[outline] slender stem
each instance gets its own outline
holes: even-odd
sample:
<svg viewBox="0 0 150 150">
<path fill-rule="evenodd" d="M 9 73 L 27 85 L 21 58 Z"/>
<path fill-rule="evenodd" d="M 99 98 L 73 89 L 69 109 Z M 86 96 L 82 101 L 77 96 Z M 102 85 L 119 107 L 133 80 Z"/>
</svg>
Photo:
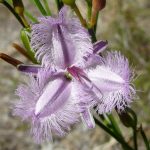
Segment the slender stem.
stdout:
<svg viewBox="0 0 150 150">
<path fill-rule="evenodd" d="M 89 28 L 88 31 L 91 36 L 92 40 L 92 44 L 93 43 L 97 41 L 96 35 L 93 28 Z"/>
<path fill-rule="evenodd" d="M 132 109 L 128 108 L 127 111 L 131 114 L 134 119 L 134 124 L 132 128 L 133 132 L 133 138 L 134 146 L 135 150 L 138 150 L 137 139 L 137 120 L 138 122 L 137 117 L 135 113 Z"/>
<path fill-rule="evenodd" d="M 140 132 L 143 138 L 145 145 L 147 149 L 148 150 L 150 150 L 150 143 L 147 138 L 145 133 L 144 132 L 142 125 L 141 124 L 140 131 Z"/>
<path fill-rule="evenodd" d="M 112 114 L 109 114 L 108 117 L 111 122 L 113 128 L 116 134 L 117 133 L 122 139 L 123 137 L 121 131 L 115 119 Z"/>
<path fill-rule="evenodd" d="M 48 4 L 47 0 L 43 0 L 43 3 L 44 5 L 48 16 L 52 16 L 50 15 L 52 14 Z"/>
<path fill-rule="evenodd" d="M 92 7 L 88 6 L 88 20 L 92 19 L 91 18 Z"/>
<path fill-rule="evenodd" d="M 38 21 L 29 11 L 25 10 L 24 12 L 27 17 L 34 23 L 37 23 Z"/>
<path fill-rule="evenodd" d="M 118 135 L 117 137 L 115 133 L 104 125 L 96 118 L 94 118 L 95 121 L 98 126 L 100 127 L 114 138 L 121 144 L 124 149 L 125 150 L 135 150 L 127 144 L 122 138 L 119 138 Z"/>
<path fill-rule="evenodd" d="M 96 23 L 95 23 L 94 28 L 95 34 L 96 32 L 98 21 L 99 13 L 98 11 L 96 18 Z"/>
<path fill-rule="evenodd" d="M 41 0 L 34 0 L 34 2 L 35 4 L 42 14 L 42 15 L 47 16 L 47 13 L 44 8 L 40 1 Z"/>
<path fill-rule="evenodd" d="M 133 128 L 133 136 L 134 146 L 135 150 L 138 150 L 137 141 L 137 132 L 136 128 Z"/>
<path fill-rule="evenodd" d="M 23 23 L 24 23 L 25 27 L 28 27 L 26 28 L 30 27 L 30 26 L 24 15 L 25 14 L 20 15 L 21 18 Z"/>
<path fill-rule="evenodd" d="M 88 20 L 90 21 L 91 17 L 92 9 L 92 2 L 88 0 L 86 0 L 88 8 L 87 11 Z"/>
<path fill-rule="evenodd" d="M 63 7 L 63 3 L 59 0 L 55 0 L 58 10 L 58 11 Z"/>
<path fill-rule="evenodd" d="M 26 26 L 19 15 L 18 15 L 9 3 L 5 1 L 2 1 L 2 2 L 12 13 L 20 23 L 23 27 L 27 27 Z"/>
<path fill-rule="evenodd" d="M 82 26 L 86 28 L 87 26 L 86 20 L 85 20 L 80 12 L 80 11 L 75 3 L 72 7 L 72 8 L 75 12 L 79 19 L 82 25 Z"/>
</svg>

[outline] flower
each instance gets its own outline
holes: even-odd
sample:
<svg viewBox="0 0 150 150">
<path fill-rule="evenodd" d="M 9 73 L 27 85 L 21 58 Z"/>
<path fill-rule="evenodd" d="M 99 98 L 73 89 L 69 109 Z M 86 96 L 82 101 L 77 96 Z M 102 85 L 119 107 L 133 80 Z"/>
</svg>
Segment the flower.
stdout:
<svg viewBox="0 0 150 150">
<path fill-rule="evenodd" d="M 122 110 L 130 104 L 132 96 L 136 93 L 130 84 L 130 71 L 128 61 L 120 53 L 114 52 L 108 53 L 106 57 L 101 57 L 98 53 L 103 51 L 107 46 L 107 41 L 99 41 L 96 43 L 92 44 L 87 30 L 83 28 L 75 17 L 68 17 L 66 6 L 60 12 L 58 18 L 44 17 L 39 18 L 39 23 L 32 26 L 31 43 L 32 48 L 35 52 L 36 59 L 42 62 L 42 66 L 26 65 L 18 65 L 18 70 L 28 73 L 30 76 L 30 82 L 26 85 L 20 85 L 17 90 L 17 94 L 21 100 L 15 106 L 15 114 L 22 117 L 25 120 L 31 121 L 32 131 L 33 135 L 38 142 L 51 139 L 53 133 L 61 136 L 65 135 L 70 130 L 70 126 L 79 120 L 79 113 L 83 121 L 87 126 L 89 128 L 93 128 L 95 124 L 90 111 L 96 105 L 99 113 L 106 113 L 111 111 L 115 108 L 119 110 Z"/>
</svg>

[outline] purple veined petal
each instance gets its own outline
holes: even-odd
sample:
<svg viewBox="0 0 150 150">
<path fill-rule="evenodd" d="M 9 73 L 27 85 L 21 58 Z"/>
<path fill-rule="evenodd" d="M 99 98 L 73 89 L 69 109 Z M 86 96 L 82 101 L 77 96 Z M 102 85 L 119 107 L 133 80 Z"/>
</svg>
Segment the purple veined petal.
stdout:
<svg viewBox="0 0 150 150">
<path fill-rule="evenodd" d="M 119 53 L 117 52 L 111 52 L 113 53 L 108 53 L 107 55 L 103 60 L 103 64 L 102 64 L 98 66 L 94 69 L 89 70 L 88 75 L 88 76 L 92 82 L 93 83 L 101 90 L 103 96 L 101 105 L 98 101 L 98 108 L 99 113 L 104 113 L 112 111 L 113 108 L 117 108 L 119 110 L 117 111 L 122 110 L 129 105 L 132 101 L 133 96 L 135 95 L 135 91 L 131 84 L 131 72 L 129 68 L 129 64 L 127 59 Z"/>
<path fill-rule="evenodd" d="M 89 71 L 88 75 L 92 82 L 97 85 L 98 88 L 99 86 L 99 89 L 104 90 L 111 91 L 116 90 L 120 88 L 121 88 L 121 85 L 122 87 L 125 83 L 124 79 L 122 78 L 121 77 L 110 70 L 109 69 L 102 66 L 98 66 L 98 67 L 90 71 Z"/>
<path fill-rule="evenodd" d="M 73 62 L 74 58 L 74 52 L 73 52 L 69 49 L 75 50 L 73 49 L 75 48 L 70 45 L 69 46 L 67 42 L 69 42 L 66 38 L 65 40 L 65 34 L 63 33 L 60 25 L 57 26 L 58 33 L 58 37 L 61 45 L 63 56 L 63 58 L 62 58 L 64 61 L 64 68 L 66 68 L 70 66 Z M 72 43 L 68 43 L 70 44 Z M 57 65 L 59 65 L 58 63 Z"/>
<path fill-rule="evenodd" d="M 69 81 L 65 79 L 65 77 L 63 78 L 57 78 L 52 81 L 49 82 L 44 89 L 42 94 L 39 98 L 36 104 L 35 109 L 35 115 L 39 117 L 42 117 L 53 114 L 54 113 L 63 106 L 70 96 L 71 85 Z"/>
<path fill-rule="evenodd" d="M 17 66 L 17 69 L 22 72 L 27 73 L 32 73 L 37 74 L 40 68 L 41 70 L 43 67 L 39 65 L 29 65 L 21 64 Z"/>
<path fill-rule="evenodd" d="M 71 85 L 69 81 L 66 83 L 63 75 L 58 72 L 58 74 L 55 70 L 47 68 L 43 68 L 45 69 L 40 69 L 35 79 L 33 75 L 30 76 L 30 81 L 25 84 L 20 85 L 15 93 L 20 97 L 20 101 L 15 102 L 14 111 L 14 115 L 20 116 L 22 119 L 31 122 L 31 133 L 33 136 L 36 142 L 39 143 L 46 141 L 52 140 L 52 135 L 54 134 L 59 136 L 63 136 L 67 134 L 67 132 L 71 130 L 70 126 L 79 121 L 79 111 L 74 102 L 70 96 Z M 35 110 L 37 103 L 41 103 L 41 106 L 37 106 L 37 115 L 35 115 Z M 42 103 L 38 101 L 43 97 L 45 102 Z M 48 94 L 47 98 L 45 95 L 47 95 Z"/>
<path fill-rule="evenodd" d="M 31 39 L 31 46 L 32 48 L 35 52 L 37 60 L 42 61 L 42 65 L 46 66 L 50 65 L 50 66 L 54 65 L 56 67 L 63 69 L 73 64 L 77 61 L 81 61 L 83 58 L 83 56 L 85 56 L 90 53 L 92 54 L 93 52 L 93 45 L 92 45 L 90 37 L 87 30 L 82 27 L 78 19 L 74 17 L 67 16 L 65 8 L 61 8 L 63 9 L 60 14 L 58 18 L 53 18 L 53 19 L 48 17 L 40 18 L 40 23 L 32 26 Z"/>
<path fill-rule="evenodd" d="M 95 127 L 95 122 L 91 113 L 89 109 L 90 108 L 86 108 L 82 111 L 84 112 L 81 112 L 81 116 L 82 120 L 85 125 L 86 126 L 91 129 Z"/>
<path fill-rule="evenodd" d="M 70 74 L 77 80 L 86 91 L 90 91 L 95 93 L 93 94 L 96 95 L 98 99 L 101 99 L 102 98 L 102 94 L 99 88 L 91 81 L 87 75 L 83 70 L 84 69 L 79 68 L 75 66 L 73 66 L 67 69 Z"/>
<path fill-rule="evenodd" d="M 106 41 L 97 41 L 97 42 L 93 44 L 94 49 L 93 52 L 95 54 L 97 54 L 104 51 L 107 47 L 108 46 L 108 42 Z"/>
<path fill-rule="evenodd" d="M 100 63 L 104 63 L 101 61 L 103 61 L 101 56 L 97 54 L 91 54 L 88 56 L 82 58 L 85 60 L 80 63 L 75 65 L 77 66 L 83 69 L 83 70 L 95 68 L 96 66 L 102 64 Z"/>
<path fill-rule="evenodd" d="M 59 20 L 61 20 L 62 24 L 65 24 L 66 22 L 67 17 L 65 16 L 67 16 L 67 12 L 68 10 L 67 6 L 64 6 L 64 8 L 63 6 L 59 12 Z"/>
</svg>

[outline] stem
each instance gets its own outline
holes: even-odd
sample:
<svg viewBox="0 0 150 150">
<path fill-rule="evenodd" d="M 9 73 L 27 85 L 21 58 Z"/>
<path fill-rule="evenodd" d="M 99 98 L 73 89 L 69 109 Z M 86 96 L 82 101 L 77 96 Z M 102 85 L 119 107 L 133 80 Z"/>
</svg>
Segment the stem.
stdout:
<svg viewBox="0 0 150 150">
<path fill-rule="evenodd" d="M 1 2 L 9 9 L 19 22 L 23 27 L 27 27 L 26 26 L 19 15 L 18 15 L 9 3 L 5 1 Z"/>
<path fill-rule="evenodd" d="M 48 4 L 47 0 L 43 0 L 44 5 L 48 16 L 52 16 L 50 15 L 52 14 Z"/>
<path fill-rule="evenodd" d="M 88 6 L 88 20 L 92 19 L 91 18 L 92 7 L 90 6 Z"/>
<path fill-rule="evenodd" d="M 71 5 L 71 7 L 75 12 L 79 19 L 82 25 L 82 26 L 86 28 L 87 26 L 86 20 L 85 20 L 80 12 L 80 11 L 75 3 L 72 7 Z"/>
<path fill-rule="evenodd" d="M 135 113 L 132 109 L 128 108 L 127 111 L 131 114 L 134 119 L 134 124 L 132 128 L 133 130 L 133 138 L 134 146 L 135 150 L 138 150 L 137 139 L 137 117 Z"/>
<path fill-rule="evenodd" d="M 136 128 L 133 128 L 133 136 L 134 146 L 135 150 L 138 150 L 137 143 L 137 132 Z"/>
<path fill-rule="evenodd" d="M 39 21 L 33 16 L 32 15 L 29 11 L 25 10 L 24 12 L 27 17 L 34 23 L 37 23 Z"/>
<path fill-rule="evenodd" d="M 88 6 L 87 13 L 88 19 L 90 22 L 92 10 L 92 2 L 88 0 L 86 0 L 87 6 Z"/>
<path fill-rule="evenodd" d="M 96 18 L 96 22 L 94 26 L 94 30 L 96 34 L 96 32 L 97 26 L 99 13 L 98 11 Z"/>
<path fill-rule="evenodd" d="M 58 11 L 63 7 L 63 3 L 61 2 L 59 1 L 61 0 L 55 0 L 58 10 Z"/>
<path fill-rule="evenodd" d="M 34 0 L 34 2 L 35 4 L 42 14 L 42 15 L 47 16 L 47 13 L 44 8 L 40 1 L 41 0 Z"/>
<path fill-rule="evenodd" d="M 98 119 L 94 117 L 94 119 L 97 125 L 100 127 L 114 138 L 121 144 L 124 149 L 125 150 L 135 150 L 127 144 L 123 139 L 118 137 L 118 135 L 117 137 L 115 133 L 114 135 L 114 132 L 101 123 Z"/>
<path fill-rule="evenodd" d="M 114 115 L 109 114 L 108 117 L 111 122 L 113 128 L 115 132 L 116 133 L 121 137 L 119 138 L 123 138 L 121 131 L 114 117 L 112 116 Z"/>
<path fill-rule="evenodd" d="M 29 28 L 28 27 L 30 26 L 28 22 L 24 16 L 24 14 L 20 15 L 21 18 L 23 23 L 24 23 L 25 27 Z"/>
<path fill-rule="evenodd" d="M 93 28 L 89 28 L 88 31 L 91 36 L 92 40 L 92 44 L 93 43 L 97 41 L 96 35 Z"/>
<path fill-rule="evenodd" d="M 148 150 L 150 150 L 150 144 L 147 138 L 145 133 L 144 132 L 142 125 L 141 124 L 140 131 L 140 132 L 143 138 L 145 145 L 147 149 Z"/>
</svg>

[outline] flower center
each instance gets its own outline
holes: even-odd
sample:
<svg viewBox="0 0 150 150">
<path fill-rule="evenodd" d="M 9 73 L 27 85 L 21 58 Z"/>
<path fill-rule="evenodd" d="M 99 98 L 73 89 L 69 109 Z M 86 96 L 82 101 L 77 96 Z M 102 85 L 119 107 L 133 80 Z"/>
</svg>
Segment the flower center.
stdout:
<svg viewBox="0 0 150 150">
<path fill-rule="evenodd" d="M 67 80 L 71 81 L 72 80 L 72 76 L 69 72 L 65 72 L 65 76 Z"/>
</svg>

